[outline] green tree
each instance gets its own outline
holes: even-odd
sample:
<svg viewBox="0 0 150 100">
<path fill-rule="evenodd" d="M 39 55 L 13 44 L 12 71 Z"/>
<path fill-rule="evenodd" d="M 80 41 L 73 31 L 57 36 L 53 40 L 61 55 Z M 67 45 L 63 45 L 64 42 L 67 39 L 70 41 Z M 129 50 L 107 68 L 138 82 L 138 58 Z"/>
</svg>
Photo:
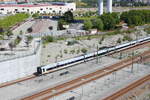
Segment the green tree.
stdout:
<svg viewBox="0 0 150 100">
<path fill-rule="evenodd" d="M 128 25 L 133 26 L 145 24 L 150 23 L 150 10 L 130 10 L 132 11 L 124 12 L 122 13 L 120 17 L 120 19 L 128 24 Z"/>
<path fill-rule="evenodd" d="M 119 24 L 120 20 L 120 14 L 116 12 L 112 12 L 114 13 L 111 13 L 111 16 L 115 19 L 115 23 L 118 24 Z"/>
<path fill-rule="evenodd" d="M 108 13 L 109 14 L 104 14 L 101 16 L 99 17 L 102 19 L 104 26 L 104 30 L 108 30 L 113 29 L 115 28 L 116 24 L 115 18 L 112 17 L 112 15 Z"/>
<path fill-rule="evenodd" d="M 70 11 L 68 11 L 64 13 L 63 18 L 66 22 L 70 23 L 73 22 L 74 18 L 73 13 Z"/>
<path fill-rule="evenodd" d="M 90 21 L 92 20 L 88 20 L 84 22 L 84 29 L 87 30 L 91 29 L 93 26 L 92 22 Z"/>
<path fill-rule="evenodd" d="M 54 41 L 54 37 L 50 36 L 46 36 L 42 38 L 43 42 L 43 43 L 47 43 L 52 42 Z"/>
<path fill-rule="evenodd" d="M 95 28 L 99 30 L 103 30 L 104 26 L 102 20 L 100 18 L 96 18 L 92 20 L 93 28 Z"/>
<path fill-rule="evenodd" d="M 82 47 L 81 52 L 85 54 L 86 52 L 87 54 L 87 49 L 85 48 L 83 48 Z"/>
<path fill-rule="evenodd" d="M 58 30 L 63 30 L 64 29 L 63 25 L 67 25 L 68 24 L 65 20 L 61 19 L 58 21 Z"/>
<path fill-rule="evenodd" d="M 38 18 L 39 17 L 39 13 L 35 13 L 31 16 L 34 18 Z"/>
<path fill-rule="evenodd" d="M 33 31 L 32 27 L 31 27 L 27 29 L 27 32 L 30 33 Z"/>
<path fill-rule="evenodd" d="M 143 22 L 141 17 L 139 16 L 134 16 L 130 17 L 130 22 L 127 23 L 130 25 L 137 25 L 135 26 L 139 25 L 142 25 Z"/>
<path fill-rule="evenodd" d="M 8 38 L 12 35 L 13 35 L 12 31 L 10 30 L 8 30 L 5 32 L 5 36 L 6 34 Z"/>
<path fill-rule="evenodd" d="M 17 37 L 14 41 L 14 45 L 18 45 L 21 41 L 21 37 L 17 36 Z"/>
</svg>

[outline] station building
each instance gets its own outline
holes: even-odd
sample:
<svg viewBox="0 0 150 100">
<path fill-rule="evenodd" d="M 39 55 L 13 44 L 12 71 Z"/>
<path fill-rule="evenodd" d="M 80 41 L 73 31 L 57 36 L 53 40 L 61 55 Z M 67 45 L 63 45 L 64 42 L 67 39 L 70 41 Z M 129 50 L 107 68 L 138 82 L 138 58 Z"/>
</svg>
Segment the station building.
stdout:
<svg viewBox="0 0 150 100">
<path fill-rule="evenodd" d="M 76 4 L 74 3 L 47 3 L 45 4 L 0 4 L 0 14 L 14 14 L 23 12 L 32 14 L 36 13 L 45 14 L 62 14 L 66 12 L 67 11 L 75 11 L 76 9 Z"/>
</svg>

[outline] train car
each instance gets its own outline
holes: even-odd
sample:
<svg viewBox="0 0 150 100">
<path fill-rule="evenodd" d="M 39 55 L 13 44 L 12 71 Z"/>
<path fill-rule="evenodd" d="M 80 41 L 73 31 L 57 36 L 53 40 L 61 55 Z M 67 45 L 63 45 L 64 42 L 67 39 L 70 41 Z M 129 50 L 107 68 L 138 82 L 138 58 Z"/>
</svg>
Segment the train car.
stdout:
<svg viewBox="0 0 150 100">
<path fill-rule="evenodd" d="M 38 74 L 42 74 L 46 73 L 50 70 L 57 69 L 59 69 L 63 67 L 64 69 L 64 66 L 72 65 L 80 62 L 81 61 L 85 61 L 87 59 L 92 58 L 98 55 L 98 56 L 103 55 L 104 55 L 113 51 L 118 50 L 124 49 L 133 45 L 144 42 L 149 41 L 150 41 L 150 37 L 145 37 L 147 38 L 141 38 L 143 39 L 136 40 L 126 43 L 116 46 L 110 48 L 102 49 L 104 50 L 99 50 L 99 51 L 87 54 L 77 57 L 66 60 L 51 64 L 44 66 L 39 67 L 37 68 L 37 72 Z"/>
</svg>

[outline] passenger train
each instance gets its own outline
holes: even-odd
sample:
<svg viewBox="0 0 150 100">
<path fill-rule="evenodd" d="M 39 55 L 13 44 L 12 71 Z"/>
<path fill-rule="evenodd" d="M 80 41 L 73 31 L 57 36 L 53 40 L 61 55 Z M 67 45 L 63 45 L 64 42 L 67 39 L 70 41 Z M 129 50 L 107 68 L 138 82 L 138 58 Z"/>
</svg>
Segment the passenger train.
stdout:
<svg viewBox="0 0 150 100">
<path fill-rule="evenodd" d="M 80 56 L 66 60 L 51 64 L 45 66 L 37 67 L 37 74 L 39 75 L 44 74 L 50 71 L 50 70 L 54 70 L 64 68 L 69 65 L 75 64 L 80 62 L 83 61 L 87 60 L 96 56 L 104 55 L 113 51 L 124 49 L 137 44 L 140 43 L 142 43 L 150 41 L 150 37 L 145 37 L 147 38 L 141 38 L 143 39 L 136 40 L 126 43 L 116 46 L 108 48 L 101 50 L 91 53 Z"/>
</svg>

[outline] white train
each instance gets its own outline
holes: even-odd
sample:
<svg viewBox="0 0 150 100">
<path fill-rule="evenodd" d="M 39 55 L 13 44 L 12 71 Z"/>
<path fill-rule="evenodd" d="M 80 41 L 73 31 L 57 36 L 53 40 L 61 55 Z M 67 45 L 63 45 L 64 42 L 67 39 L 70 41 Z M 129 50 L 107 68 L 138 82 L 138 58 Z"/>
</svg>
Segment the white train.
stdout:
<svg viewBox="0 0 150 100">
<path fill-rule="evenodd" d="M 147 38 L 141 38 L 143 39 L 136 40 L 126 43 L 116 46 L 104 49 L 102 50 L 97 51 L 99 52 L 95 52 L 87 54 L 81 56 L 66 60 L 51 64 L 45 66 L 37 67 L 37 74 L 43 74 L 48 72 L 52 70 L 56 70 L 64 68 L 68 66 L 69 65 L 75 64 L 88 59 L 92 58 L 96 56 L 104 55 L 113 51 L 124 49 L 131 46 L 135 45 L 139 43 L 146 42 L 150 41 L 150 37 L 145 37 Z"/>
</svg>

